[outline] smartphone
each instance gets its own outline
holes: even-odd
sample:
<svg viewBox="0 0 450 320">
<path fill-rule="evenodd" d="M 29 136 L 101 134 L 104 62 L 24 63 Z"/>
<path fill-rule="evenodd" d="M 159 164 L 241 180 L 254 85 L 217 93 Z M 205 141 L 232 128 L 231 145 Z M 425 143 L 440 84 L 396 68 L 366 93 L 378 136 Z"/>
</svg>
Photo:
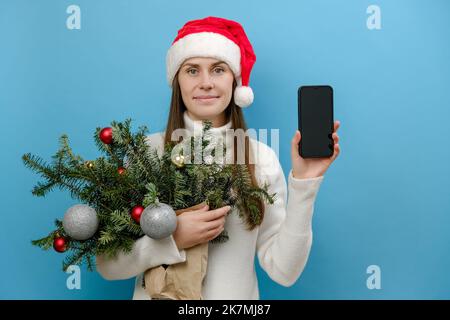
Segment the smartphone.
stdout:
<svg viewBox="0 0 450 320">
<path fill-rule="evenodd" d="M 334 130 L 333 109 L 333 90 L 331 86 L 327 85 L 316 85 L 312 86 L 301 86 L 298 90 L 298 128 L 301 134 L 301 139 L 299 145 L 299 153 L 302 158 L 311 158 L 332 157 L 334 150 L 334 142 L 332 138 L 332 134 Z"/>
</svg>

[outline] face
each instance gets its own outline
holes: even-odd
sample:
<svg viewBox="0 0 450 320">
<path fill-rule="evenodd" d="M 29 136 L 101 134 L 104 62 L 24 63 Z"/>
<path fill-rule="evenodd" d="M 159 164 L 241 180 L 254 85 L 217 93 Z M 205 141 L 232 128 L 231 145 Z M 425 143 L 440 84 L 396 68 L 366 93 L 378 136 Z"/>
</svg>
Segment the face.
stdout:
<svg viewBox="0 0 450 320">
<path fill-rule="evenodd" d="M 234 79 L 234 75 L 232 71 L 226 63 L 213 58 L 207 58 L 198 57 L 192 58 L 185 61 L 180 68 L 178 75 L 178 79 L 183 101 L 187 109 L 188 115 L 194 120 L 211 120 L 214 127 L 222 126 L 226 123 L 225 114 L 225 110 L 231 101 L 232 95 L 232 88 Z"/>
</svg>

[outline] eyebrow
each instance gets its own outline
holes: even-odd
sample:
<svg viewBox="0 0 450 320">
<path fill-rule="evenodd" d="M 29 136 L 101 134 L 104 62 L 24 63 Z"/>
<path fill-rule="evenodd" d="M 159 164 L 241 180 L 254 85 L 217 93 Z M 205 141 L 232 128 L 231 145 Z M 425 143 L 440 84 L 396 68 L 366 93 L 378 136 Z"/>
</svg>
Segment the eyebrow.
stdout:
<svg viewBox="0 0 450 320">
<path fill-rule="evenodd" d="M 188 63 L 184 63 L 182 67 L 188 66 L 199 67 L 199 64 Z M 220 64 L 225 63 L 224 61 L 218 61 L 220 62 L 213 63 L 211 66 L 213 67 Z"/>
</svg>

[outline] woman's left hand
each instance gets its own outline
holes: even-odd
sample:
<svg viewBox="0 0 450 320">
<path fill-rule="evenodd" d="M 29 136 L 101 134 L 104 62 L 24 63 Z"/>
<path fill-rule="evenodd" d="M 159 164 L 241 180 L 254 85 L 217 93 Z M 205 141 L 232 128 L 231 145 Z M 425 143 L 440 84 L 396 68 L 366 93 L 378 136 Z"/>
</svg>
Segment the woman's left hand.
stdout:
<svg viewBox="0 0 450 320">
<path fill-rule="evenodd" d="M 334 143 L 334 151 L 332 156 L 327 158 L 302 158 L 299 154 L 299 143 L 301 139 L 301 133 L 297 130 L 291 142 L 292 173 L 294 178 L 301 179 L 318 177 L 324 175 L 326 171 L 331 164 L 337 157 L 340 151 L 340 147 L 338 143 L 339 139 L 337 132 L 340 125 L 340 121 L 335 121 L 334 126 L 334 131 L 332 136 Z"/>
</svg>

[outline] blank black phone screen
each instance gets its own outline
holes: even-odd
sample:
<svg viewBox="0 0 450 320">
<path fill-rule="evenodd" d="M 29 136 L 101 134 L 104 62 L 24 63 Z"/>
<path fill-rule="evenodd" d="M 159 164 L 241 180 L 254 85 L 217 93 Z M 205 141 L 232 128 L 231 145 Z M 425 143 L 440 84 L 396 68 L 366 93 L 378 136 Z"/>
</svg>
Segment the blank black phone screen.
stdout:
<svg viewBox="0 0 450 320">
<path fill-rule="evenodd" d="M 333 129 L 333 90 L 331 86 L 301 86 L 298 90 L 298 127 L 301 134 L 301 140 L 299 144 L 299 154 L 304 158 L 308 158 L 329 157 L 333 155 L 334 146 L 332 137 Z"/>
</svg>

